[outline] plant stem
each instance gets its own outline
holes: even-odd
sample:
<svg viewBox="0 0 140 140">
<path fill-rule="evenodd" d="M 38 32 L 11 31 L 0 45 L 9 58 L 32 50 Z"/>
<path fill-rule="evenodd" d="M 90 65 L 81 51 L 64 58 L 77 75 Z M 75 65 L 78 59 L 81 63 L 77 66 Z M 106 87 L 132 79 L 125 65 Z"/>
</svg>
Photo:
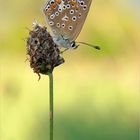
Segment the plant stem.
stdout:
<svg viewBox="0 0 140 140">
<path fill-rule="evenodd" d="M 50 100 L 49 98 L 50 102 L 49 100 L 49 105 L 50 111 L 49 109 L 50 121 L 50 140 L 53 140 L 53 74 L 51 73 L 48 74 L 49 78 L 49 91 L 50 89 L 49 94 L 50 98 L 49 96 Z"/>
</svg>

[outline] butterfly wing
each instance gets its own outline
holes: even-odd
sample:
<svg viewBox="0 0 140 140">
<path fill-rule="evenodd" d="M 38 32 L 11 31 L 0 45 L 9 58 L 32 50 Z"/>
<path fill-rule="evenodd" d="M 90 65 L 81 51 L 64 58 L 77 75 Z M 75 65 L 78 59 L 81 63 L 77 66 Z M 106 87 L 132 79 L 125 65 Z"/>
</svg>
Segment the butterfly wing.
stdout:
<svg viewBox="0 0 140 140">
<path fill-rule="evenodd" d="M 51 28 L 54 34 L 54 35 L 58 36 L 62 36 L 65 38 L 70 40 L 71 41 L 75 41 L 75 40 L 81 31 L 82 28 L 86 18 L 89 11 L 89 10 L 92 0 L 49 0 L 46 4 L 43 11 L 44 11 L 46 18 L 47 22 Z"/>
<path fill-rule="evenodd" d="M 87 15 L 89 11 L 89 10 L 92 0 L 86 0 L 82 1 L 85 3 L 81 6 L 81 3 L 78 3 L 78 8 L 79 8 L 77 12 L 75 12 L 75 17 L 78 19 L 75 21 L 71 20 L 71 24 L 73 25 L 73 30 L 70 32 L 69 37 L 71 41 L 72 39 L 72 41 L 76 39 L 80 33 L 85 22 Z M 74 17 L 70 15 L 69 14 L 70 18 L 71 19 Z"/>
</svg>

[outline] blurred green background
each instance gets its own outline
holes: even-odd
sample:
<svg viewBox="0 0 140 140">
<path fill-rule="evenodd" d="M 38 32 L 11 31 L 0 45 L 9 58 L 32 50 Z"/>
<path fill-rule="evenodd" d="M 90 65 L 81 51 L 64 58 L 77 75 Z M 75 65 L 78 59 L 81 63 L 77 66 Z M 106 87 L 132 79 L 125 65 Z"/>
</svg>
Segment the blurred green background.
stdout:
<svg viewBox="0 0 140 140">
<path fill-rule="evenodd" d="M 66 62 L 62 65 L 54 70 L 55 114 L 54 140 L 138 140 L 138 107 L 139 97 L 138 93 L 139 77 L 139 66 L 138 57 L 140 41 L 140 17 L 139 0 L 94 0 L 84 27 L 77 40 L 100 45 L 102 50 L 98 51 L 86 46 L 82 46 L 75 50 L 67 51 L 64 56 Z M 26 38 L 28 35 L 28 30 L 25 28 L 32 28 L 32 23 L 35 19 L 41 24 L 46 25 L 44 16 L 42 12 L 42 8 L 45 2 L 44 0 L 0 0 L 0 140 L 49 140 L 49 133 L 48 129 L 49 125 L 48 108 L 49 97 L 48 92 L 48 77 L 44 75 L 38 83 L 38 76 L 30 69 L 29 62 L 25 62 L 26 58 Z"/>
</svg>

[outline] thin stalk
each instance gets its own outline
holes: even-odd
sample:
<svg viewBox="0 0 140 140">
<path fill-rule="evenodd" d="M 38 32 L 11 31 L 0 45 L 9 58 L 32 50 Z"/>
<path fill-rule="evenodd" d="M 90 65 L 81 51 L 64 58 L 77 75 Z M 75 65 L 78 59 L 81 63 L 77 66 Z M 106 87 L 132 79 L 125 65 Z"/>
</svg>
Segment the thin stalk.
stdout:
<svg viewBox="0 0 140 140">
<path fill-rule="evenodd" d="M 49 108 L 50 122 L 50 140 L 53 140 L 53 74 L 51 73 L 47 74 L 49 75 L 49 97 L 50 95 L 49 100 Z"/>
</svg>

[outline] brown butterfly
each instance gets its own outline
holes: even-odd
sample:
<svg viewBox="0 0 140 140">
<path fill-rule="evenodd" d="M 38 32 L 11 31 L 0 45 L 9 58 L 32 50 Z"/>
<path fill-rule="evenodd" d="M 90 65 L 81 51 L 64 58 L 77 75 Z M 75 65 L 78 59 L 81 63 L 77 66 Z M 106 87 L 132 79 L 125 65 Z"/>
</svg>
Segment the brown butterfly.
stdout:
<svg viewBox="0 0 140 140">
<path fill-rule="evenodd" d="M 53 33 L 53 39 L 56 44 L 60 47 L 69 48 L 76 48 L 79 46 L 77 45 L 76 45 L 75 41 L 79 34 L 80 33 L 85 21 L 91 5 L 92 0 L 49 0 L 45 5 L 44 10 L 43 8 L 44 15 L 45 13 L 46 20 L 51 29 Z M 78 42 L 80 43 L 91 46 L 97 49 L 99 49 L 98 46 L 94 46 L 83 42 Z"/>
</svg>

